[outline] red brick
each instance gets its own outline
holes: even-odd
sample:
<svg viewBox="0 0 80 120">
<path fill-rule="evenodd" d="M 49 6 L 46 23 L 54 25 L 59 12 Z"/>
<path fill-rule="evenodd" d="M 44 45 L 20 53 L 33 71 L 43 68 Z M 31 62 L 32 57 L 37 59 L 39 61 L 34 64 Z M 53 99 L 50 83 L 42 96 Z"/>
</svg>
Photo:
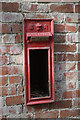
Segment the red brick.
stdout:
<svg viewBox="0 0 80 120">
<path fill-rule="evenodd" d="M 55 32 L 76 32 L 76 26 L 72 26 L 59 24 L 55 24 L 54 31 Z"/>
<path fill-rule="evenodd" d="M 54 111 L 43 112 L 35 113 L 35 118 L 57 118 L 58 116 L 58 111 L 56 110 Z"/>
<path fill-rule="evenodd" d="M 57 52 L 74 52 L 75 50 L 75 44 L 71 44 L 73 45 L 69 44 L 68 45 L 62 44 L 55 44 L 54 47 L 54 51 Z"/>
<path fill-rule="evenodd" d="M 65 41 L 65 35 L 55 35 L 54 38 L 54 42 L 57 43 L 64 43 Z"/>
<path fill-rule="evenodd" d="M 66 59 L 66 54 L 55 54 L 54 58 L 55 56 L 55 61 L 65 61 Z"/>
<path fill-rule="evenodd" d="M 76 97 L 80 97 L 80 90 L 76 90 Z"/>
<path fill-rule="evenodd" d="M 19 94 L 23 93 L 23 86 L 22 85 L 18 85 L 17 88 L 17 93 Z"/>
<path fill-rule="evenodd" d="M 22 39 L 20 34 L 17 34 L 16 37 L 16 43 L 22 43 Z"/>
<path fill-rule="evenodd" d="M 80 13 L 80 5 L 75 5 L 75 11 L 76 13 Z"/>
<path fill-rule="evenodd" d="M 64 5 L 51 4 L 50 6 L 50 10 L 56 12 L 69 13 L 73 13 L 73 5 L 71 4 L 62 4 Z"/>
<path fill-rule="evenodd" d="M 0 66 L 0 75 L 8 75 L 8 68 L 9 70 L 8 66 L 2 66 L 4 67 Z"/>
<path fill-rule="evenodd" d="M 67 57 L 67 61 L 78 61 L 80 59 L 78 54 L 68 54 Z"/>
<path fill-rule="evenodd" d="M 72 91 L 67 91 L 63 92 L 63 98 L 65 99 L 72 98 Z"/>
<path fill-rule="evenodd" d="M 9 76 L 9 83 L 12 84 L 18 84 L 22 82 L 22 76 Z"/>
<path fill-rule="evenodd" d="M 70 100 L 66 100 L 64 101 L 56 101 L 53 103 L 49 104 L 49 109 L 58 109 L 67 108 L 71 108 L 72 104 L 72 101 Z"/>
<path fill-rule="evenodd" d="M 15 33 L 22 33 L 22 28 L 21 24 L 12 24 L 12 32 Z"/>
<path fill-rule="evenodd" d="M 34 5 L 31 5 L 30 11 L 37 11 L 37 5 L 33 4 Z"/>
<path fill-rule="evenodd" d="M 65 29 L 66 32 L 76 32 L 76 26 L 66 26 Z"/>
<path fill-rule="evenodd" d="M 80 110 L 76 110 L 72 109 L 73 110 L 61 110 L 60 113 L 60 118 L 73 117 L 75 117 L 80 116 Z"/>
<path fill-rule="evenodd" d="M 80 33 L 80 27 L 79 25 L 78 30 Z"/>
<path fill-rule="evenodd" d="M 7 97 L 6 98 L 6 105 L 8 106 L 12 105 L 21 104 L 23 103 L 23 96 L 21 95 L 19 96 Z"/>
<path fill-rule="evenodd" d="M 54 31 L 55 32 L 65 32 L 65 25 L 55 24 Z"/>
<path fill-rule="evenodd" d="M 23 110 L 24 114 L 25 113 L 29 112 L 27 113 L 32 112 L 33 112 L 33 107 L 32 106 L 28 106 L 24 105 Z"/>
<path fill-rule="evenodd" d="M 80 72 L 80 62 L 78 62 L 78 69 Z"/>
<path fill-rule="evenodd" d="M 8 77 L 0 77 L 0 86 L 5 85 L 6 85 L 8 81 Z"/>
<path fill-rule="evenodd" d="M 10 3 L 12 2 L 6 3 L 8 2 L 2 2 L 2 11 L 5 12 L 18 12 L 19 10 L 19 4 L 16 2 Z"/>
<path fill-rule="evenodd" d="M 42 111 L 42 105 L 37 105 L 33 106 L 33 111 L 35 112 Z"/>
<path fill-rule="evenodd" d="M 17 94 L 16 93 L 16 87 L 2 87 L 2 96 L 13 95 Z"/>
<path fill-rule="evenodd" d="M 8 24 L 2 24 L 2 33 L 11 33 L 11 26 Z"/>
</svg>

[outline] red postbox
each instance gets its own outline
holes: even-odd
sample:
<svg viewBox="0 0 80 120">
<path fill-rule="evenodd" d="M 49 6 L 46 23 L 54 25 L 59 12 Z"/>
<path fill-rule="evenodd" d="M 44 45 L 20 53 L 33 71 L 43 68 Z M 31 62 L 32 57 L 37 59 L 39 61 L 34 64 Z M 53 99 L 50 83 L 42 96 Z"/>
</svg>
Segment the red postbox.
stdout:
<svg viewBox="0 0 80 120">
<path fill-rule="evenodd" d="M 31 105 L 38 104 L 54 102 L 54 40 L 53 42 L 54 28 L 53 19 L 24 19 L 23 22 L 23 38 L 24 56 L 24 64 L 25 82 L 25 101 L 27 105 Z"/>
</svg>

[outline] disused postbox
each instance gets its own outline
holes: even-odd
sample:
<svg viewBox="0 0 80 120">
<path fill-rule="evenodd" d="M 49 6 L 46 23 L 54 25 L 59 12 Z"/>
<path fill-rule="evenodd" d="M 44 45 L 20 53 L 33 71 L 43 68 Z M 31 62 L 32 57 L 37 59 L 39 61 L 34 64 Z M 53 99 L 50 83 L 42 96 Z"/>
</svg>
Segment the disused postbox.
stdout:
<svg viewBox="0 0 80 120">
<path fill-rule="evenodd" d="M 38 104 L 54 102 L 54 44 L 53 40 L 54 28 L 53 19 L 24 19 L 23 22 L 23 38 L 24 56 L 24 64 L 25 82 L 25 100 L 27 105 L 31 105 Z"/>
</svg>

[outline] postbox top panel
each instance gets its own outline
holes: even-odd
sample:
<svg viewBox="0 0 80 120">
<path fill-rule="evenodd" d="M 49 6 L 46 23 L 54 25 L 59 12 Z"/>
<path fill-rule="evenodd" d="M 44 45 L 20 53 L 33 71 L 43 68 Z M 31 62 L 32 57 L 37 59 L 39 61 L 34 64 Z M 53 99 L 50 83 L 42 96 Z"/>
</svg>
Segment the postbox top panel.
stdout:
<svg viewBox="0 0 80 120">
<path fill-rule="evenodd" d="M 25 26 L 24 24 L 25 28 L 26 35 L 27 37 L 36 36 L 52 36 L 53 34 L 53 19 L 24 19 L 24 22 Z"/>
</svg>

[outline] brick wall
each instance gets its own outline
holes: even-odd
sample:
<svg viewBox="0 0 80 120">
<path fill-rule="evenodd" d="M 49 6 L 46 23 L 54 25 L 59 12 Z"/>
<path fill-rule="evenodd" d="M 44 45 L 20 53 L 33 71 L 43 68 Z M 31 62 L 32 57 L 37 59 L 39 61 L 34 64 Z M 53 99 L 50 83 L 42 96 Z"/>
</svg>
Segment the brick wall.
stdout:
<svg viewBox="0 0 80 120">
<path fill-rule="evenodd" d="M 0 56 L 0 108 L 0 115 L 4 118 L 65 118 L 79 118 L 80 120 L 80 5 L 79 0 L 34 0 L 24 1 L 20 0 L 12 1 L 5 0 L 1 2 L 0 3 Z M 54 66 L 55 74 L 55 101 L 54 103 L 38 105 L 31 106 L 27 106 L 26 107 L 24 98 L 25 94 L 24 87 L 25 81 L 24 83 L 24 79 L 23 60 L 24 62 L 23 53 L 23 35 L 22 30 L 23 26 L 22 22 L 23 18 L 53 18 L 55 27 L 54 32 L 55 32 L 54 37 L 54 41 L 55 45 L 54 49 L 55 53 L 54 52 L 55 62 L 54 60 L 55 68 Z"/>
</svg>

